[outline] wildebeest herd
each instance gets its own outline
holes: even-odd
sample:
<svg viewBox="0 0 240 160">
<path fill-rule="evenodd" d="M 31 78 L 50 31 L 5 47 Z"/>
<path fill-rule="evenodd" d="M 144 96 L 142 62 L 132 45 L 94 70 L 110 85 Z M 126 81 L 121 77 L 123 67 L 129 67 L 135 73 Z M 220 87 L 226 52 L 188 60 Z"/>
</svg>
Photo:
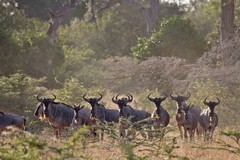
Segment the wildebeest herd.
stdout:
<svg viewBox="0 0 240 160">
<path fill-rule="evenodd" d="M 120 94 L 112 97 L 112 102 L 116 104 L 119 109 L 109 109 L 100 103 L 102 96 L 99 92 L 99 97 L 88 97 L 85 93 L 82 98 L 86 102 L 90 104 L 91 110 L 81 105 L 76 105 L 72 106 L 61 102 L 55 102 L 56 97 L 53 93 L 54 98 L 48 98 L 37 96 L 38 103 L 34 115 L 47 122 L 54 128 L 56 137 L 59 138 L 64 128 L 73 124 L 78 126 L 89 125 L 90 132 L 93 136 L 97 136 L 96 127 L 97 123 L 100 122 L 104 124 L 109 124 L 119 123 L 119 133 L 120 137 L 125 137 L 129 135 L 128 131 L 130 124 L 141 122 L 144 122 L 138 124 L 143 125 L 147 124 L 149 130 L 154 130 L 168 126 L 170 121 L 170 116 L 167 110 L 163 108 L 161 103 L 167 99 L 167 95 L 156 97 L 152 97 L 150 93 L 146 98 L 155 104 L 155 109 L 152 114 L 148 113 L 147 111 L 134 108 L 129 103 L 133 101 L 133 96 L 129 93 L 119 98 Z M 217 114 L 214 110 L 215 106 L 220 105 L 220 101 L 216 96 L 216 101 L 207 101 L 208 97 L 202 102 L 208 107 L 202 111 L 199 107 L 189 104 L 188 106 L 186 102 L 190 97 L 192 95 L 188 92 L 187 96 L 169 94 L 171 99 L 177 102 L 177 108 L 175 117 L 181 138 L 188 140 L 188 134 L 191 142 L 196 134 L 198 136 L 203 135 L 205 140 L 213 138 L 213 134 L 215 129 L 218 124 L 218 118 Z M 8 126 L 14 126 L 25 130 L 26 120 L 21 116 L 11 113 L 5 113 L 0 110 L 0 131 L 4 130 Z M 103 129 L 101 132 L 101 138 L 103 138 Z M 147 135 L 143 134 L 141 135 L 144 137 Z"/>
</svg>

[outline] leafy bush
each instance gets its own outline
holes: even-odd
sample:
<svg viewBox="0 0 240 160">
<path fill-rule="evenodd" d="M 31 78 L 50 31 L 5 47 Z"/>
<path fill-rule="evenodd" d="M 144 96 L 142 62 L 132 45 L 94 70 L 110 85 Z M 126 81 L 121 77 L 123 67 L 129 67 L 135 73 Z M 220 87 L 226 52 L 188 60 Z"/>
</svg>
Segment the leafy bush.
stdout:
<svg viewBox="0 0 240 160">
<path fill-rule="evenodd" d="M 35 79 L 23 73 L 16 73 L 7 77 L 5 76 L 0 77 L 0 96 L 1 106 L 6 109 L 8 109 L 4 111 L 8 112 L 12 112 L 24 115 L 32 114 L 32 110 L 33 110 L 32 106 L 35 106 L 35 101 L 36 103 L 35 96 L 33 95 L 39 94 L 37 93 L 46 91 L 46 88 L 41 85 L 45 82 L 45 78 Z"/>
<path fill-rule="evenodd" d="M 180 16 L 173 16 L 167 19 L 164 19 L 153 33 L 151 37 L 142 37 L 138 38 L 138 41 L 136 45 L 132 47 L 132 52 L 134 57 L 139 60 L 143 60 L 151 56 L 172 56 L 181 57 L 189 60 L 193 60 L 202 55 L 206 44 L 204 38 L 198 31 L 189 19 L 185 19 Z"/>
<path fill-rule="evenodd" d="M 103 91 L 102 89 L 97 87 L 85 88 L 81 82 L 75 78 L 72 77 L 72 78 L 67 79 L 63 85 L 63 87 L 59 89 L 54 90 L 52 91 L 56 94 L 57 98 L 60 102 L 63 102 L 70 105 L 76 104 L 80 104 L 84 101 L 83 100 L 82 96 L 87 93 L 88 94 L 96 94 L 97 92 L 102 93 Z"/>
</svg>

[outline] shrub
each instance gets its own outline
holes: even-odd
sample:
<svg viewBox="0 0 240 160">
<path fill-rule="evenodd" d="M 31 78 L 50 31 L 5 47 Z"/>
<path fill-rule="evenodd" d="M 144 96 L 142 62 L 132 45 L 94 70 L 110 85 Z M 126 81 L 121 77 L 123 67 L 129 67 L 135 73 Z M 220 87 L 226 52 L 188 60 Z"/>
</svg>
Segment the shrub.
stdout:
<svg viewBox="0 0 240 160">
<path fill-rule="evenodd" d="M 205 47 L 206 43 L 203 37 L 195 27 L 189 19 L 185 19 L 180 16 L 173 16 L 167 19 L 164 19 L 150 37 L 139 37 L 136 45 L 132 47 L 132 53 L 135 58 L 139 60 L 143 60 L 151 56 L 172 56 L 181 57 L 189 60 L 193 60 L 202 55 Z"/>
</svg>

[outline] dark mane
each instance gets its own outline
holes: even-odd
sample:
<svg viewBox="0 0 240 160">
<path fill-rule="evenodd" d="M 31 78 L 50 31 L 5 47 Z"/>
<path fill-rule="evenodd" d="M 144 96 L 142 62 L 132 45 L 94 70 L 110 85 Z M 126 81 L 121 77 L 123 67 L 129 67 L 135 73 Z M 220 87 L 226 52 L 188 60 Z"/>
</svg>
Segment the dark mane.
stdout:
<svg viewBox="0 0 240 160">
<path fill-rule="evenodd" d="M 103 107 L 106 108 L 104 105 L 97 103 L 98 105 Z"/>
<path fill-rule="evenodd" d="M 60 102 L 51 102 L 54 104 L 62 104 L 70 108 L 74 108 L 73 107 L 67 104 Z"/>
</svg>

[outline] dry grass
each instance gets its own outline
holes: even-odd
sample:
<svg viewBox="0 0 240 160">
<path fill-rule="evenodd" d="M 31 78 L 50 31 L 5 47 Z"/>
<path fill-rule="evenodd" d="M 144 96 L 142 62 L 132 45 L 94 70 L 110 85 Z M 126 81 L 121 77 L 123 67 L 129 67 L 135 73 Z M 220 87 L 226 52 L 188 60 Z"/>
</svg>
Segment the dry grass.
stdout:
<svg viewBox="0 0 240 160">
<path fill-rule="evenodd" d="M 79 139 L 75 141 L 72 140 L 74 136 L 69 137 L 69 134 L 62 137 L 61 140 L 56 140 L 51 132 L 44 131 L 44 133 L 35 135 L 25 132 L 19 130 L 13 129 L 13 132 L 2 133 L 0 141 L 1 149 L 6 148 L 11 149 L 11 147 L 6 147 L 10 144 L 17 145 L 22 145 L 16 137 L 21 138 L 25 137 L 26 139 L 33 137 L 40 140 L 42 143 L 46 140 L 48 148 L 43 150 L 43 152 L 38 152 L 42 155 L 40 159 L 55 159 L 52 157 L 60 157 L 57 159 L 90 159 L 107 160 L 138 159 L 149 159 L 153 160 L 162 159 L 185 159 L 204 160 L 208 159 L 215 160 L 240 159 L 240 154 L 236 152 L 239 148 L 239 144 L 231 138 L 227 136 L 221 135 L 217 131 L 212 142 L 204 142 L 201 140 L 196 139 L 194 142 L 186 142 L 180 139 L 179 134 L 177 130 L 172 131 L 166 134 L 161 142 L 157 137 L 153 140 L 145 140 L 139 136 L 135 139 L 131 141 L 122 141 L 119 139 L 115 139 L 109 138 L 106 134 L 103 141 L 95 141 L 91 138 L 85 138 L 84 140 L 79 137 Z M 62 149 L 63 153 L 60 155 L 52 150 L 49 150 L 49 148 L 53 148 Z M 221 140 L 232 146 L 225 146 L 219 143 Z M 63 158 L 65 153 L 65 155 L 72 153 L 74 156 Z M 167 153 L 168 149 L 172 149 L 172 152 Z M 175 143 L 171 140 L 177 137 Z M 71 145 L 72 143 L 76 145 L 72 149 Z M 83 146 L 83 141 L 86 141 L 85 146 Z M 0 160 L 2 155 L 4 153 L 0 153 Z M 24 140 L 20 142 L 27 143 Z"/>
</svg>

